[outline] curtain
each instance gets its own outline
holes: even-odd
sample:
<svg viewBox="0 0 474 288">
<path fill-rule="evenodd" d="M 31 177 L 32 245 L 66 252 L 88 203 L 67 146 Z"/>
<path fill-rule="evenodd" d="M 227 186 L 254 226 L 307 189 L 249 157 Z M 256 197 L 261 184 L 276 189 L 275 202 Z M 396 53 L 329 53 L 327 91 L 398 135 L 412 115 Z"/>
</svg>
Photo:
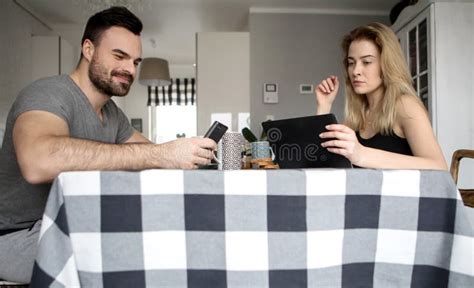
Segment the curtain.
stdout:
<svg viewBox="0 0 474 288">
<path fill-rule="evenodd" d="M 170 85 L 158 87 L 159 86 L 148 86 L 148 97 L 147 106 L 170 105 L 195 105 L 196 101 L 196 83 L 195 78 L 173 78 Z"/>
</svg>

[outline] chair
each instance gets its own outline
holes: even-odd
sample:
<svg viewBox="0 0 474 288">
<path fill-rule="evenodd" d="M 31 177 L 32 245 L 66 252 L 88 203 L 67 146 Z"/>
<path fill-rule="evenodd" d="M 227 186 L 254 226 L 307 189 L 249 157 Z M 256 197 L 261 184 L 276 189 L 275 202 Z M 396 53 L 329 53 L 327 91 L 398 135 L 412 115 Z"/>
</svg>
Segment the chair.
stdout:
<svg viewBox="0 0 474 288">
<path fill-rule="evenodd" d="M 453 155 L 451 163 L 450 172 L 452 176 L 455 183 L 457 184 L 459 171 L 460 160 L 463 158 L 470 158 L 474 159 L 474 150 L 462 149 L 458 150 L 456 150 L 453 154 Z M 474 207 L 474 189 L 463 189 L 457 188 L 460 192 L 465 206 Z"/>
<path fill-rule="evenodd" d="M 0 288 L 22 288 L 30 286 L 28 284 L 24 284 L 12 282 L 6 281 L 0 279 Z"/>
</svg>

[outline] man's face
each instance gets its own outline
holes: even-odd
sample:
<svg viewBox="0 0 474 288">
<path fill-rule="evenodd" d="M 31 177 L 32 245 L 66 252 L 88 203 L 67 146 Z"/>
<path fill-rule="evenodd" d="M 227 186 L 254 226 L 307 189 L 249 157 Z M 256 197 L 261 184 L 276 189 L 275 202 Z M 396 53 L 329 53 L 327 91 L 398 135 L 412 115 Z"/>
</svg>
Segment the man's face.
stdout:
<svg viewBox="0 0 474 288">
<path fill-rule="evenodd" d="M 141 43 L 140 36 L 136 35 L 124 28 L 120 27 L 111 27 L 104 32 L 96 45 L 90 63 L 88 72 L 90 80 L 98 90 L 110 96 L 123 96 L 127 95 L 136 75 L 137 67 L 141 60 Z"/>
</svg>

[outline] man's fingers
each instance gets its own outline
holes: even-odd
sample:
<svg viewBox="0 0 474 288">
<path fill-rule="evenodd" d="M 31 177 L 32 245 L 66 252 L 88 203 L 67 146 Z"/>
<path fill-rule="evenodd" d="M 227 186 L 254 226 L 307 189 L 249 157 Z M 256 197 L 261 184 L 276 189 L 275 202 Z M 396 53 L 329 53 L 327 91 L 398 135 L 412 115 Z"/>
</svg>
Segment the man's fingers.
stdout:
<svg viewBox="0 0 474 288">
<path fill-rule="evenodd" d="M 209 138 L 204 138 L 195 137 L 191 138 L 193 142 L 201 148 L 215 150 L 217 149 L 217 145 L 213 140 Z"/>
</svg>

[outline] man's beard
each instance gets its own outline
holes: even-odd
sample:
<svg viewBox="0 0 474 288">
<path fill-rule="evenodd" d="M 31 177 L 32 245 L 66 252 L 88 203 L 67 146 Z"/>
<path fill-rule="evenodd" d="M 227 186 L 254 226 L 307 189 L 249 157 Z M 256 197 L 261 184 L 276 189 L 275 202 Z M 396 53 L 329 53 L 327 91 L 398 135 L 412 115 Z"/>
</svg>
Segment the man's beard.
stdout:
<svg viewBox="0 0 474 288">
<path fill-rule="evenodd" d="M 116 70 L 112 70 L 109 77 L 107 70 L 97 59 L 98 58 L 94 56 L 91 60 L 88 72 L 89 77 L 94 86 L 100 91 L 107 95 L 112 96 L 124 96 L 128 94 L 130 87 L 133 82 L 133 76 L 126 72 L 120 72 Z M 123 77 L 129 80 L 128 83 L 118 82 L 120 83 L 115 83 L 112 79 L 113 76 Z"/>
</svg>

